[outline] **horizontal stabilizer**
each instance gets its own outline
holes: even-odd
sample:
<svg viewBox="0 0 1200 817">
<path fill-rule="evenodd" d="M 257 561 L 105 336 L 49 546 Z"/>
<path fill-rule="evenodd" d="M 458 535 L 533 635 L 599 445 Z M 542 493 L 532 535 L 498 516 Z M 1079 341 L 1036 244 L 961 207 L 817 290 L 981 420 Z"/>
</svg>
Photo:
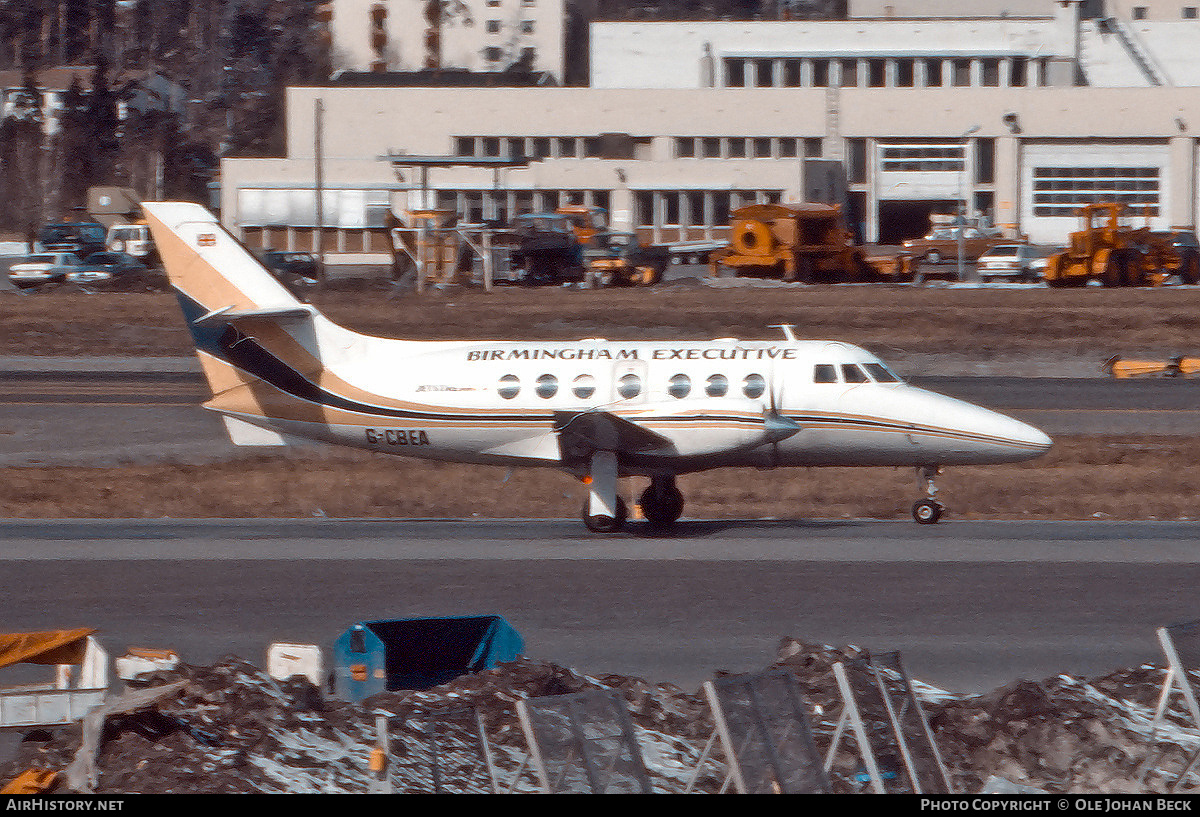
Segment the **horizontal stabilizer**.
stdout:
<svg viewBox="0 0 1200 817">
<path fill-rule="evenodd" d="M 628 453 L 647 451 L 666 447 L 672 443 L 669 439 L 620 416 L 604 411 L 567 412 L 567 411 L 554 412 L 554 426 L 559 438 L 564 457 L 583 456 L 596 451 L 608 451 Z"/>
<path fill-rule="evenodd" d="M 280 323 L 285 323 L 311 319 L 316 313 L 314 307 L 306 305 L 243 310 L 236 309 L 232 306 L 223 307 L 206 313 L 195 320 L 195 324 L 202 325 L 217 323 L 231 323 L 240 320 L 268 320 Z"/>
</svg>

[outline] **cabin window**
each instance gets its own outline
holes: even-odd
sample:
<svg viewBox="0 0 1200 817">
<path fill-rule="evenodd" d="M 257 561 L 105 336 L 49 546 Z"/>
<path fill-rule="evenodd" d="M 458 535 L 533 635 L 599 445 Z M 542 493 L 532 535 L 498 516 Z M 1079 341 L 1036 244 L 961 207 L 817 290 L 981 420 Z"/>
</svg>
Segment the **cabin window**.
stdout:
<svg viewBox="0 0 1200 817">
<path fill-rule="evenodd" d="M 621 398 L 626 399 L 631 399 L 639 395 L 641 391 L 641 379 L 635 374 L 624 374 L 618 381 L 617 391 Z"/>
<path fill-rule="evenodd" d="M 504 399 L 512 399 L 516 397 L 520 390 L 520 385 L 519 378 L 515 375 L 510 374 L 502 377 L 499 382 L 498 391 L 499 395 Z"/>
<path fill-rule="evenodd" d="M 842 369 L 843 379 L 848 383 L 861 383 L 868 382 L 868 379 L 864 372 L 856 365 L 852 364 L 842 364 Z"/>
<path fill-rule="evenodd" d="M 743 392 L 745 396 L 751 399 L 756 399 L 760 397 L 765 393 L 766 387 L 765 378 L 759 374 L 750 374 L 744 379 L 743 388 Z"/>
<path fill-rule="evenodd" d="M 667 390 L 668 394 L 677 399 L 682 399 L 688 396 L 691 387 L 690 378 L 684 374 L 676 374 L 670 378 Z"/>
<path fill-rule="evenodd" d="M 705 391 L 709 397 L 721 397 L 725 396 L 728 390 L 728 380 L 724 375 L 716 374 L 711 376 L 707 379 Z"/>
<path fill-rule="evenodd" d="M 900 378 L 893 373 L 885 366 L 879 363 L 865 363 L 864 367 L 876 382 L 885 383 L 889 383 L 900 382 Z"/>
<path fill-rule="evenodd" d="M 818 364 L 814 365 L 813 383 L 834 383 L 838 382 L 835 366 L 829 364 Z"/>
<path fill-rule="evenodd" d="M 550 374 L 546 374 L 539 377 L 536 382 L 535 390 L 537 395 L 542 398 L 547 399 L 552 397 L 558 392 L 558 382 L 556 377 Z"/>
<path fill-rule="evenodd" d="M 573 393 L 576 398 L 583 399 L 591 398 L 595 392 L 596 388 L 594 378 L 590 375 L 581 375 L 576 377 L 573 383 Z"/>
</svg>

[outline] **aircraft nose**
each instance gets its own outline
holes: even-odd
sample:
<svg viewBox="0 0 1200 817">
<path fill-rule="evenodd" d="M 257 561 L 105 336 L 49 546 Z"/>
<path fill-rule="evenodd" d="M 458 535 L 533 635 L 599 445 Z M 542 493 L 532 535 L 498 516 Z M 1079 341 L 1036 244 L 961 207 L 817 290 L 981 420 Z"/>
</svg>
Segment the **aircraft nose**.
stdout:
<svg viewBox="0 0 1200 817">
<path fill-rule="evenodd" d="M 1053 446 L 1053 440 L 1045 433 L 1036 427 L 1026 423 L 1008 418 L 1016 425 L 1012 439 L 1014 444 L 1028 449 L 1032 452 L 1031 456 L 1039 456 L 1047 452 Z"/>
<path fill-rule="evenodd" d="M 986 421 L 980 430 L 984 432 L 985 443 L 983 447 L 993 449 L 1007 461 L 1019 461 L 1033 459 L 1046 453 L 1052 446 L 1053 440 L 1040 429 L 1022 421 L 994 411 L 984 409 Z"/>
<path fill-rule="evenodd" d="M 979 464 L 1015 462 L 1033 459 L 1042 455 L 1052 447 L 1052 439 L 1038 428 L 1010 416 L 977 405 L 937 394 L 927 405 L 928 419 L 949 431 L 953 441 L 949 441 L 944 453 L 946 465 L 954 461 Z"/>
</svg>

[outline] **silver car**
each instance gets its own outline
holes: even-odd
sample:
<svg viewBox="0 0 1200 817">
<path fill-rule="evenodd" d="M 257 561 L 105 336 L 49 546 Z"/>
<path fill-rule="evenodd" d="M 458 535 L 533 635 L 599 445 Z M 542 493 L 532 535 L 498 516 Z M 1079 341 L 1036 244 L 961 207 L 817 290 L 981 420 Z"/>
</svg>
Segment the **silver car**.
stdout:
<svg viewBox="0 0 1200 817">
<path fill-rule="evenodd" d="M 31 288 L 50 283 L 62 282 L 70 271 L 80 266 L 82 262 L 75 254 L 62 252 L 30 254 L 26 259 L 11 266 L 8 275 L 10 281 L 18 288 Z"/>
<path fill-rule="evenodd" d="M 1041 281 L 1048 256 L 1037 248 L 1026 244 L 1002 244 L 991 248 L 978 258 L 977 267 L 980 278 L 984 281 L 1000 279 L 1018 281 Z"/>
</svg>

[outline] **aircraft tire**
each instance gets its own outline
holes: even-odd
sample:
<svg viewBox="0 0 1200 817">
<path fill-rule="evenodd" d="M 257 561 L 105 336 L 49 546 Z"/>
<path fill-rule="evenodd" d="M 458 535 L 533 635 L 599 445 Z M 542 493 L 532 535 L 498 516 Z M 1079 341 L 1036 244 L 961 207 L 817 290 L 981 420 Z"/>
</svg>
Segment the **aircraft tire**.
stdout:
<svg viewBox="0 0 1200 817">
<path fill-rule="evenodd" d="M 581 510 L 581 517 L 588 530 L 595 533 L 612 533 L 621 530 L 624 526 L 627 519 L 627 507 L 623 499 L 618 496 L 617 501 L 617 514 L 616 518 L 606 515 L 588 515 L 588 503 L 586 499 Z"/>
<path fill-rule="evenodd" d="M 672 485 L 663 493 L 657 496 L 652 486 L 648 488 L 640 495 L 639 504 L 647 522 L 652 528 L 667 528 L 673 525 L 681 517 L 684 504 L 682 493 Z"/>
<path fill-rule="evenodd" d="M 944 512 L 945 508 L 941 503 L 931 499 L 923 499 L 915 503 L 912 508 L 912 514 L 915 521 L 921 524 L 936 524 L 940 519 Z"/>
</svg>

